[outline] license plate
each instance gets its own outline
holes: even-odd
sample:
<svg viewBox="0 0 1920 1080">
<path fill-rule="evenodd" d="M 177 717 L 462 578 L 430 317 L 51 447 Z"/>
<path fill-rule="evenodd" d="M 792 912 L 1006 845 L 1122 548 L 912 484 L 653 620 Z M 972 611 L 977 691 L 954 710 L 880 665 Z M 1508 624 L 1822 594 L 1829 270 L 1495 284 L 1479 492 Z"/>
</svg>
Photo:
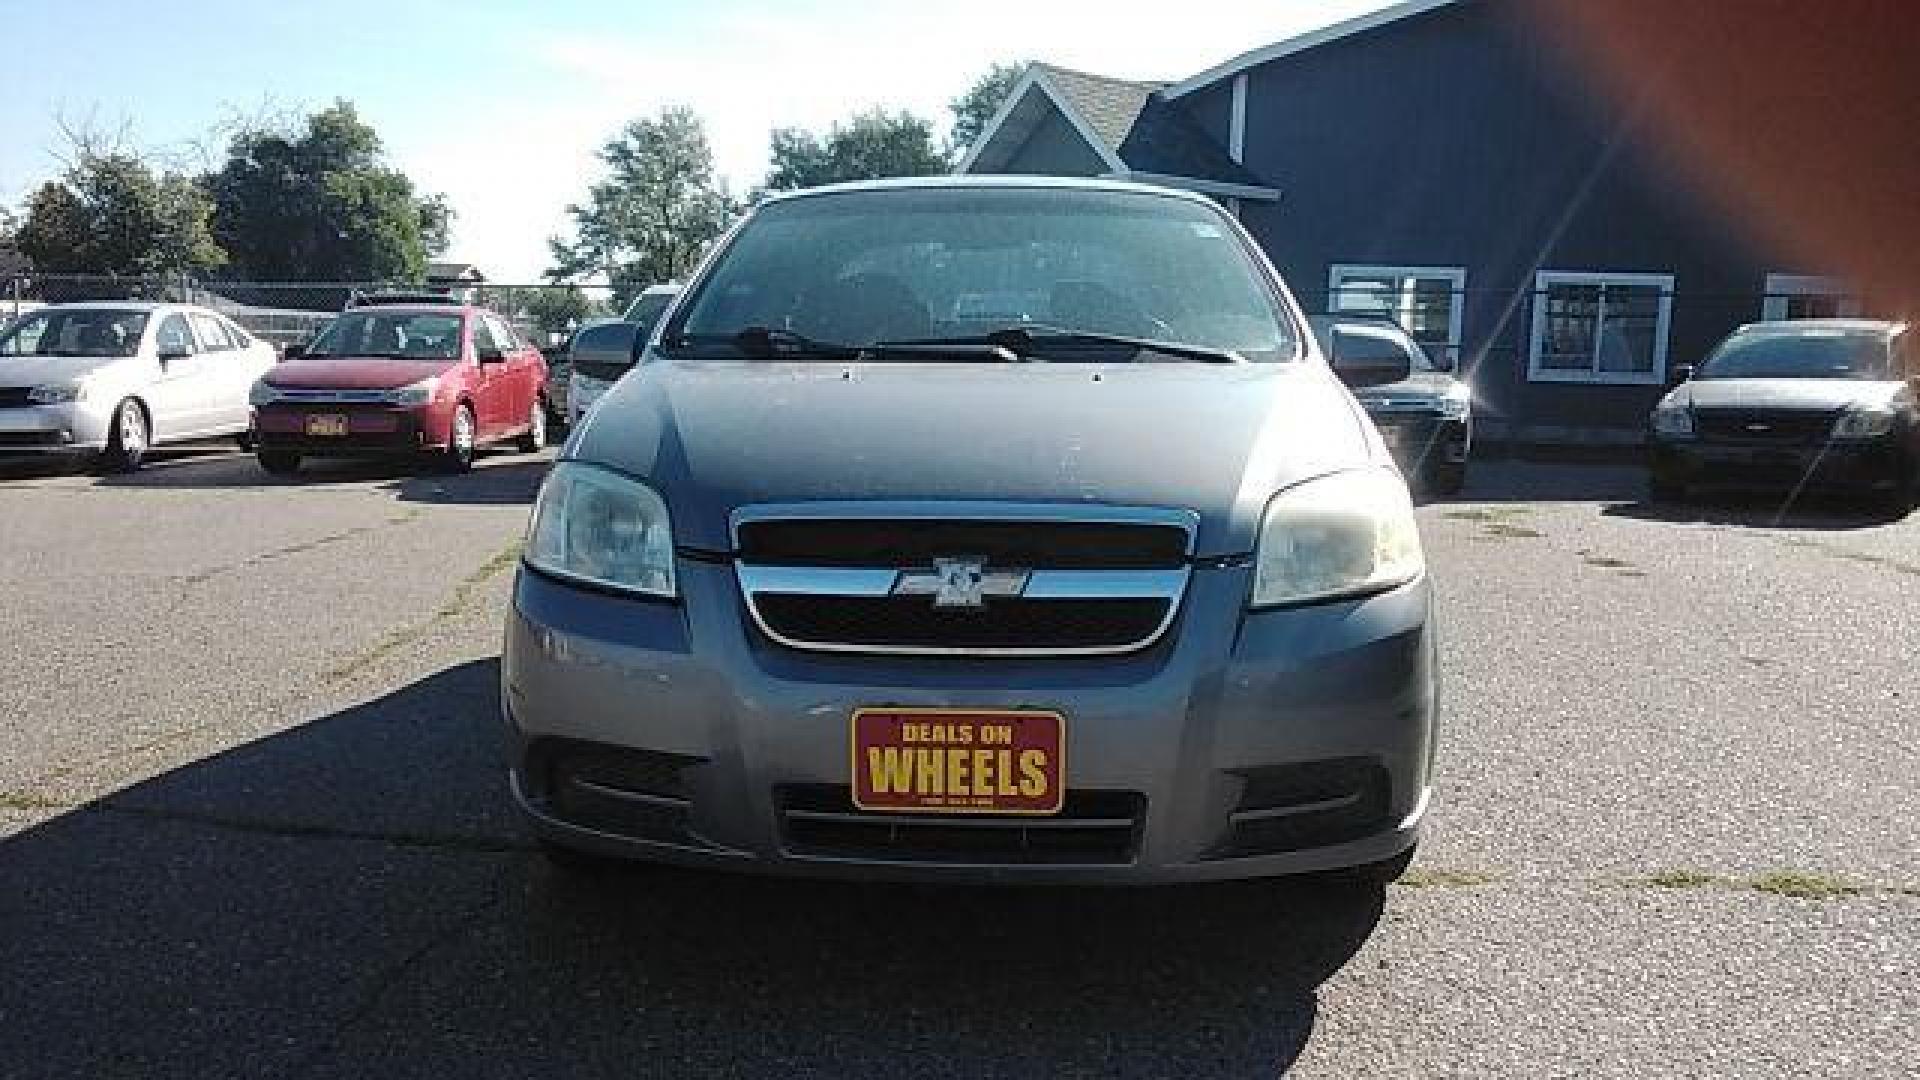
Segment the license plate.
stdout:
<svg viewBox="0 0 1920 1080">
<path fill-rule="evenodd" d="M 850 741 L 854 804 L 862 810 L 879 812 L 1044 815 L 1059 813 L 1063 803 L 1065 780 L 1064 718 L 1056 712 L 1032 711 L 865 708 L 852 714 Z"/>
<path fill-rule="evenodd" d="M 326 437 L 343 436 L 349 431 L 347 417 L 343 415 L 313 415 L 306 419 L 305 428 L 306 434 L 310 436 Z"/>
</svg>

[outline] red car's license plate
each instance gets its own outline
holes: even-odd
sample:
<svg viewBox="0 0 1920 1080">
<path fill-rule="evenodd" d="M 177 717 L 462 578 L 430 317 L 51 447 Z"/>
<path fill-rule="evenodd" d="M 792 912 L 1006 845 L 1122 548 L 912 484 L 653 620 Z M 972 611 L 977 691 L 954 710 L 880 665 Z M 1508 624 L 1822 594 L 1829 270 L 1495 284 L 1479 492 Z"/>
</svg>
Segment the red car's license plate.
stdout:
<svg viewBox="0 0 1920 1080">
<path fill-rule="evenodd" d="M 348 421 L 346 415 L 311 415 L 306 419 L 305 430 L 307 435 L 325 437 L 346 435 L 348 431 Z"/>
<path fill-rule="evenodd" d="M 1061 810 L 1066 776 L 1064 718 L 1056 712 L 1036 711 L 864 708 L 853 713 L 850 732 L 853 802 L 861 810 L 886 812 L 1047 815 Z"/>
</svg>

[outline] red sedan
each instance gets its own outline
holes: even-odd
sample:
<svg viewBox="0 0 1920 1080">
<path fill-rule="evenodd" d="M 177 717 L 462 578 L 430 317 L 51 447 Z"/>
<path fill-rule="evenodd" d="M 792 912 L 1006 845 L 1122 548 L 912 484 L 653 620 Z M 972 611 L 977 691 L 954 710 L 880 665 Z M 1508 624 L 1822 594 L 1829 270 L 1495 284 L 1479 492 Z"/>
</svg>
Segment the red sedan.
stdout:
<svg viewBox="0 0 1920 1080">
<path fill-rule="evenodd" d="M 309 345 L 269 372 L 252 391 L 253 431 L 259 462 L 271 474 L 293 474 L 305 457 L 416 454 L 433 457 L 452 472 L 470 468 L 477 446 L 515 438 L 527 453 L 541 449 L 546 441 L 545 362 L 541 353 L 495 313 L 471 306 L 449 304 L 365 307 L 348 310 L 327 326 Z"/>
</svg>

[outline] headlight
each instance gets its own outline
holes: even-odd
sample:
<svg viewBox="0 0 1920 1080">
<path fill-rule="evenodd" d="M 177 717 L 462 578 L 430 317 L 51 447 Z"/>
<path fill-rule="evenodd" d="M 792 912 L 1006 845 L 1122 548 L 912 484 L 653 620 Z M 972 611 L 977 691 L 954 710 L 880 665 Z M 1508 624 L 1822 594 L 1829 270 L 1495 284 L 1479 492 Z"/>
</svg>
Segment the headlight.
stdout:
<svg viewBox="0 0 1920 1080">
<path fill-rule="evenodd" d="M 249 402 L 252 407 L 259 407 L 273 403 L 281 397 L 280 391 L 263 380 L 255 380 L 249 392 Z"/>
<path fill-rule="evenodd" d="M 31 403 L 45 405 L 70 403 L 82 400 L 86 397 L 86 385 L 82 383 L 67 383 L 63 384 L 48 384 L 36 386 L 29 391 L 28 399 Z"/>
<path fill-rule="evenodd" d="M 650 487 L 597 466 L 579 462 L 561 462 L 553 467 L 537 498 L 524 557 L 530 566 L 555 576 L 626 591 L 662 597 L 676 596 L 671 528 L 665 503 Z"/>
<path fill-rule="evenodd" d="M 1866 439 L 1875 438 L 1888 434 L 1893 428 L 1895 414 L 1891 410 L 1875 409 L 1850 409 L 1842 414 L 1835 423 L 1832 433 L 1834 439 Z"/>
<path fill-rule="evenodd" d="M 431 377 L 390 392 L 388 396 L 389 401 L 395 404 L 414 406 L 423 405 L 431 401 L 437 393 L 438 379 Z"/>
<path fill-rule="evenodd" d="M 1653 412 L 1653 429 L 1657 434 L 1682 436 L 1694 434 L 1694 420 L 1690 407 L 1662 405 Z"/>
<path fill-rule="evenodd" d="M 1251 606 L 1264 607 L 1367 594 L 1398 586 L 1416 578 L 1425 568 L 1411 501 L 1404 483 L 1396 474 L 1380 468 L 1334 474 L 1296 486 L 1274 497 L 1266 511 L 1258 543 Z"/>
</svg>

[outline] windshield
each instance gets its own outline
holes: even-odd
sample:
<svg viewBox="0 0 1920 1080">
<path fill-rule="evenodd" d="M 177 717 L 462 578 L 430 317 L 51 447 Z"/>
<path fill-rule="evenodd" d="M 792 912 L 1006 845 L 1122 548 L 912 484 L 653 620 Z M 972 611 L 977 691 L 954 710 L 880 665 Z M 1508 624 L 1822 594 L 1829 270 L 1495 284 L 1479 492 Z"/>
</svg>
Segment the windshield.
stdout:
<svg viewBox="0 0 1920 1080">
<path fill-rule="evenodd" d="M 1792 378 L 1873 380 L 1890 379 L 1889 350 L 1886 338 L 1879 334 L 1841 331 L 1810 331 L 1793 333 L 1737 335 L 1723 343 L 1707 361 L 1696 378 L 1715 379 Z"/>
<path fill-rule="evenodd" d="M 366 357 L 371 356 L 442 361 L 460 358 L 461 318 L 458 314 L 393 311 L 357 311 L 342 314 L 325 327 L 306 350 L 309 357 L 342 356 Z"/>
<path fill-rule="evenodd" d="M 799 198 L 766 206 L 742 229 L 665 336 L 677 346 L 729 355 L 728 338 L 750 328 L 764 328 L 818 342 L 860 346 L 883 342 L 978 342 L 996 331 L 1025 326 L 1067 333 L 1109 335 L 1235 351 L 1251 361 L 1293 359 L 1299 340 L 1274 291 L 1219 211 L 1208 205 L 1148 194 L 1058 189 L 860 191 Z"/>
<path fill-rule="evenodd" d="M 0 356 L 83 356 L 106 357 L 131 356 L 137 352 L 148 317 L 145 311 L 107 309 L 50 309 L 26 315 L 0 333 Z"/>
</svg>

